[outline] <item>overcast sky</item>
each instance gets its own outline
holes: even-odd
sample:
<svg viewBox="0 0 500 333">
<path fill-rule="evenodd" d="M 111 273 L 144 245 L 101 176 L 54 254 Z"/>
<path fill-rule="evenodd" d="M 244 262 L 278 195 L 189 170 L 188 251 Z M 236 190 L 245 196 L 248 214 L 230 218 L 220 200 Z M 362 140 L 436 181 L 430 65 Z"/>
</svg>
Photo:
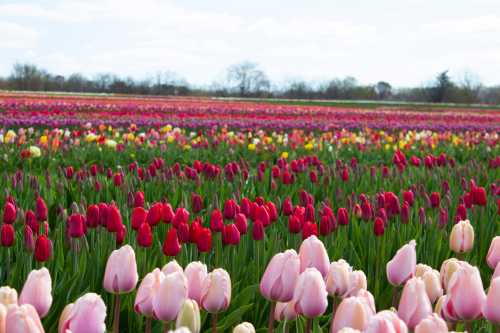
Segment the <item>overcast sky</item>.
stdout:
<svg viewBox="0 0 500 333">
<path fill-rule="evenodd" d="M 8 75 L 15 61 L 34 63 L 54 73 L 66 75 L 73 72 L 80 72 L 88 76 L 101 72 L 111 72 L 140 79 L 161 70 L 174 71 L 194 84 L 208 84 L 221 77 L 228 65 L 246 60 L 257 62 L 273 81 L 282 82 L 290 79 L 323 80 L 334 77 L 355 76 L 362 84 L 385 80 L 396 86 L 418 85 L 430 81 L 437 72 L 447 69 L 458 78 L 468 71 L 474 73 L 486 84 L 500 84 L 500 0 L 308 0 L 257 0 L 247 1 L 225 0 L 50 0 L 28 1 L 0 0 L 0 75 Z"/>
</svg>

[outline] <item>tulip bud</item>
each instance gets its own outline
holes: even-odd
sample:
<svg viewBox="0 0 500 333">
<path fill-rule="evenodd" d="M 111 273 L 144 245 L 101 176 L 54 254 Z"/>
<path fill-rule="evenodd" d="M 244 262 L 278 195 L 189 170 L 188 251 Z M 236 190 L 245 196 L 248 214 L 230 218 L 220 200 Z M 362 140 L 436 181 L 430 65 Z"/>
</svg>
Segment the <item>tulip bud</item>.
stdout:
<svg viewBox="0 0 500 333">
<path fill-rule="evenodd" d="M 288 302 L 292 299 L 295 286 L 299 275 L 300 265 L 300 258 L 294 250 L 288 250 L 284 252 L 276 254 L 269 263 L 262 277 L 260 284 L 260 290 L 262 295 L 267 299 L 273 301 Z"/>
<path fill-rule="evenodd" d="M 398 316 L 403 319 L 410 329 L 414 329 L 419 322 L 428 316 L 432 314 L 432 307 L 426 292 L 425 285 L 422 279 L 414 277 L 408 280 L 404 286 L 398 309 Z"/>
<path fill-rule="evenodd" d="M 46 234 L 41 234 L 37 239 L 35 243 L 35 250 L 34 248 L 35 259 L 39 262 L 43 262 L 48 261 L 52 254 L 52 244 L 50 240 L 44 235 Z"/>
<path fill-rule="evenodd" d="M 339 208 L 337 212 L 337 220 L 339 225 L 347 225 L 349 224 L 349 220 L 348 213 L 346 208 Z"/>
<path fill-rule="evenodd" d="M 45 267 L 39 270 L 32 270 L 29 274 L 26 280 L 19 298 L 19 304 L 31 304 L 37 311 L 38 315 L 42 318 L 48 313 L 52 303 L 52 283 L 49 271 Z"/>
<path fill-rule="evenodd" d="M 454 252 L 459 253 L 466 253 L 471 251 L 473 247 L 474 243 L 474 230 L 468 219 L 455 224 L 453 228 L 450 235 L 450 247 Z"/>
<path fill-rule="evenodd" d="M 395 312 L 389 310 L 385 310 L 376 314 L 371 317 L 366 328 L 365 333 L 385 333 L 392 332 L 407 333 L 408 331 L 407 327 L 404 321 L 401 320 Z"/>
<path fill-rule="evenodd" d="M 188 295 L 188 289 L 187 280 L 183 273 L 179 272 L 174 272 L 165 276 L 161 282 L 159 287 L 153 298 L 153 306 L 154 316 L 160 320 L 170 322 L 176 318 Z"/>
<path fill-rule="evenodd" d="M 175 257 L 181 251 L 181 247 L 177 233 L 177 231 L 175 228 L 171 228 L 168 232 L 165 240 L 163 244 L 163 252 L 166 256 L 170 256 Z"/>
<path fill-rule="evenodd" d="M 128 293 L 135 289 L 138 279 L 137 265 L 136 260 L 135 253 L 132 247 L 128 245 L 126 245 L 117 250 L 114 250 L 108 258 L 106 266 L 103 284 L 104 287 L 108 292 L 117 294 Z"/>
<path fill-rule="evenodd" d="M 199 232 L 197 234 L 196 243 L 198 251 L 203 253 L 210 252 L 211 248 L 212 233 L 211 233 L 210 229 L 206 228 L 201 228 Z"/>
<path fill-rule="evenodd" d="M 440 272 L 441 282 L 443 286 L 444 289 L 447 290 L 448 283 L 449 283 L 454 273 L 459 269 L 463 262 L 458 260 L 455 258 L 451 258 L 444 261 L 441 266 Z"/>
<path fill-rule="evenodd" d="M 106 315 L 106 307 L 101 297 L 94 293 L 87 293 L 76 300 L 76 302 L 66 306 L 61 315 L 59 322 L 59 333 L 67 333 L 68 331 L 72 333 L 102 333 L 106 331 L 105 321 Z"/>
<path fill-rule="evenodd" d="M 415 328 L 415 333 L 446 333 L 448 332 L 448 328 L 446 323 L 441 317 L 436 314 L 432 314 L 421 321 Z"/>
<path fill-rule="evenodd" d="M 98 226 L 99 222 L 99 207 L 96 205 L 90 205 L 87 209 L 86 215 L 86 219 L 87 225 L 90 228 L 94 228 Z"/>
<path fill-rule="evenodd" d="M 337 308 L 333 319 L 331 333 L 336 333 L 341 332 L 341 330 L 347 327 L 364 331 L 367 327 L 369 320 L 374 314 L 370 306 L 364 298 L 353 296 L 344 299 Z"/>
<path fill-rule="evenodd" d="M 386 271 L 387 269 L 387 277 L 389 281 L 392 285 L 396 286 L 400 285 L 404 283 L 409 279 L 414 276 L 416 268 L 416 252 L 415 250 L 416 244 L 415 240 L 410 241 L 410 242 L 399 249 L 394 257 L 387 264 Z"/>
<path fill-rule="evenodd" d="M 426 272 L 422 275 L 422 279 L 424 282 L 426 291 L 431 303 L 434 303 L 437 299 L 443 295 L 443 290 L 441 286 L 440 275 L 440 273 L 436 270 L 432 270 L 427 272 Z"/>
<path fill-rule="evenodd" d="M 500 298 L 500 278 L 494 278 L 491 282 L 488 292 L 486 300 L 483 306 L 483 314 L 486 319 L 496 325 L 500 325 L 500 304 L 498 301 Z"/>
<path fill-rule="evenodd" d="M 3 217 L 3 223 L 7 224 L 11 224 L 15 222 L 17 214 L 16 212 L 16 208 L 12 203 L 8 202 L 6 202 L 4 206 Z"/>
<path fill-rule="evenodd" d="M 212 232 L 221 232 L 223 229 L 224 224 L 223 221 L 222 213 L 217 209 L 216 209 L 212 211 L 210 219 L 210 228 Z"/>
<path fill-rule="evenodd" d="M 316 268 L 312 267 L 313 268 L 307 268 L 300 274 L 295 287 L 292 301 L 298 314 L 301 314 L 309 318 L 313 318 L 321 315 L 325 312 L 328 305 L 326 287 L 322 275 Z"/>
<path fill-rule="evenodd" d="M 143 207 L 135 207 L 132 212 L 131 219 L 131 225 L 132 229 L 137 230 L 146 222 L 146 220 L 148 213 Z"/>
<path fill-rule="evenodd" d="M 347 291 L 344 295 L 344 297 L 356 296 L 358 295 L 360 291 L 368 289 L 367 288 L 367 280 L 366 276 L 364 272 L 360 270 L 356 270 L 356 271 L 351 272 L 349 278 L 349 286 Z"/>
<path fill-rule="evenodd" d="M 48 210 L 44 200 L 40 197 L 38 197 L 36 201 L 36 207 L 35 211 L 37 220 L 40 222 L 46 221 L 47 219 L 48 214 Z"/>
<path fill-rule="evenodd" d="M 264 230 L 264 226 L 261 220 L 257 219 L 253 224 L 252 231 L 252 239 L 255 240 L 261 240 L 263 239 L 265 234 Z"/>
<path fill-rule="evenodd" d="M 324 245 L 317 237 L 313 235 L 303 241 L 301 245 L 299 250 L 300 264 L 300 271 L 303 272 L 310 267 L 314 267 L 325 277 L 327 276 L 329 268 L 329 261 L 328 254 Z"/>
<path fill-rule="evenodd" d="M 144 200 L 145 202 L 144 193 L 141 191 L 137 191 L 134 196 L 134 206 L 135 208 L 140 207 L 144 207 Z"/>
<path fill-rule="evenodd" d="M 146 218 L 146 222 L 151 226 L 155 226 L 161 222 L 162 218 L 163 203 L 156 203 L 152 205 L 147 213 Z"/>
<path fill-rule="evenodd" d="M 15 239 L 15 233 L 14 228 L 12 224 L 4 224 L 1 226 L 0 233 L 0 241 L 2 246 L 5 247 L 9 247 L 13 246 Z"/>
<path fill-rule="evenodd" d="M 186 267 L 184 271 L 184 275 L 186 276 L 188 283 L 188 298 L 195 300 L 199 304 L 201 304 L 201 297 L 202 289 L 204 281 L 208 274 L 206 265 L 200 262 L 190 262 Z"/>
<path fill-rule="evenodd" d="M 139 246 L 146 248 L 152 247 L 151 246 L 153 241 L 153 237 L 150 225 L 147 223 L 143 223 L 139 229 L 137 235 L 136 239 Z"/>
<path fill-rule="evenodd" d="M 254 327 L 251 323 L 247 322 L 244 322 L 238 325 L 233 329 L 233 333 L 254 333 L 256 332 Z"/>
<path fill-rule="evenodd" d="M 134 310 L 139 313 L 147 317 L 153 317 L 153 299 L 154 295 L 158 292 L 160 285 L 165 275 L 156 267 L 152 272 L 148 273 L 142 280 L 138 288 L 134 304 Z"/>
<path fill-rule="evenodd" d="M 224 269 L 218 268 L 209 273 L 203 284 L 201 295 L 201 305 L 204 310 L 210 313 L 216 313 L 224 311 L 228 309 L 231 299 L 231 280 L 229 274 Z"/>
<path fill-rule="evenodd" d="M 491 242 L 487 256 L 486 260 L 488 265 L 491 269 L 495 269 L 500 261 L 500 236 L 495 236 Z"/>
<path fill-rule="evenodd" d="M 45 333 L 39 317 L 34 307 L 29 304 L 25 304 L 20 306 L 16 305 L 11 305 L 7 307 L 6 315 L 4 315 L 5 332 L 14 333 L 21 333 L 25 332 L 34 333 Z"/>
<path fill-rule="evenodd" d="M 199 333 L 201 328 L 201 324 L 200 313 L 199 307 L 196 301 L 190 299 L 186 299 L 179 312 L 177 316 L 176 323 L 176 328 L 178 329 L 182 327 L 188 328 L 191 333 Z"/>
<path fill-rule="evenodd" d="M 0 304 L 5 306 L 6 307 L 11 304 L 18 304 L 18 295 L 16 290 L 15 289 L 8 286 L 2 286 L 4 287 L 0 287 Z"/>
<path fill-rule="evenodd" d="M 297 312 L 295 310 L 293 302 L 284 303 L 278 302 L 275 308 L 274 319 L 279 321 L 284 320 L 291 321 L 295 320 L 298 316 Z"/>
<path fill-rule="evenodd" d="M 336 296 L 342 296 L 348 292 L 350 285 L 350 280 L 352 268 L 345 260 L 341 259 L 337 261 L 330 264 L 328 274 L 326 278 L 326 288 L 329 295 L 333 297 Z"/>
</svg>

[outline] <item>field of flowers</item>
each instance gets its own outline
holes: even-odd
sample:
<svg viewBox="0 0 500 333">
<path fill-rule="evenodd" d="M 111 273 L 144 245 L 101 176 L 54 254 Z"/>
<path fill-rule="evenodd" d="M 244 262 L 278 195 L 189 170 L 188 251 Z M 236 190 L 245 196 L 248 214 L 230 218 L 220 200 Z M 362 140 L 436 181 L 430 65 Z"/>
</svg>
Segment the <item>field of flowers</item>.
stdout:
<svg viewBox="0 0 500 333">
<path fill-rule="evenodd" d="M 0 202 L 1 212 L 0 243 L 0 333 L 35 332 L 87 333 L 102 332 L 318 332 L 421 333 L 457 331 L 498 332 L 500 321 L 500 111 L 481 109 L 414 110 L 401 108 L 369 109 L 285 105 L 221 100 L 92 96 L 58 96 L 0 93 Z"/>
</svg>

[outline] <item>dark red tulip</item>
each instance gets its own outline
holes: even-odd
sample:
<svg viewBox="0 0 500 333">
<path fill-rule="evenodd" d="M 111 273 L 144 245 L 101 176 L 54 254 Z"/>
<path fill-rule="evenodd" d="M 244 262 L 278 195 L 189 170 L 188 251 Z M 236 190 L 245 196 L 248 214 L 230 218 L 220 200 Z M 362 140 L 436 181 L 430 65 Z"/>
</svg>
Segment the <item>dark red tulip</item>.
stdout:
<svg viewBox="0 0 500 333">
<path fill-rule="evenodd" d="M 32 210 L 28 210 L 25 214 L 25 224 L 30 227 L 33 232 L 37 235 L 39 234 L 39 223 L 36 218 L 35 214 Z"/>
<path fill-rule="evenodd" d="M 348 225 L 349 223 L 349 219 L 348 212 L 346 208 L 339 208 L 337 212 L 337 220 L 339 225 Z"/>
<path fill-rule="evenodd" d="M 65 175 L 67 179 L 72 179 L 74 174 L 74 170 L 72 166 L 67 166 L 69 167 L 66 167 L 65 171 Z"/>
<path fill-rule="evenodd" d="M 175 256 L 179 254 L 181 250 L 181 245 L 178 238 L 177 231 L 175 228 L 171 228 L 167 233 L 167 236 L 163 244 L 163 253 L 167 256 Z"/>
<path fill-rule="evenodd" d="M 47 220 L 48 212 L 48 210 L 44 200 L 40 197 L 38 197 L 36 201 L 36 205 L 35 209 L 36 217 L 39 222 L 42 222 Z"/>
<path fill-rule="evenodd" d="M 201 230 L 203 228 L 201 222 L 197 219 L 195 219 L 189 226 L 189 242 L 192 243 L 196 243 L 197 241 L 198 234 Z"/>
<path fill-rule="evenodd" d="M 486 191 L 484 187 L 476 187 L 471 191 L 472 193 L 472 201 L 474 205 L 482 206 L 486 206 L 487 202 L 487 196 Z"/>
<path fill-rule="evenodd" d="M 72 214 L 72 215 L 68 217 L 67 223 L 68 231 L 68 235 L 73 238 L 81 238 L 85 233 L 85 219 L 83 215 L 79 214 Z"/>
<path fill-rule="evenodd" d="M 163 205 L 162 203 L 154 203 L 150 208 L 148 212 L 147 213 L 146 220 L 149 225 L 153 227 L 160 223 L 162 219 L 162 215 Z"/>
<path fill-rule="evenodd" d="M 203 201 L 200 195 L 196 194 L 197 193 L 192 193 L 191 196 L 191 207 L 193 212 L 195 213 L 199 213 L 203 208 Z"/>
<path fill-rule="evenodd" d="M 139 230 L 143 223 L 145 223 L 147 218 L 148 213 L 143 207 L 139 206 L 134 208 L 131 215 L 131 226 L 133 230 Z"/>
<path fill-rule="evenodd" d="M 141 191 L 137 191 L 134 196 L 134 207 L 144 207 L 145 198 L 144 197 L 144 193 Z"/>
<path fill-rule="evenodd" d="M 41 234 L 37 239 L 35 243 L 34 256 L 37 262 L 45 262 L 49 260 L 52 254 L 52 242 L 43 234 Z"/>
<path fill-rule="evenodd" d="M 400 214 L 401 222 L 401 223 L 405 224 L 409 222 L 410 212 L 410 206 L 408 202 L 406 201 L 404 201 L 402 205 Z"/>
<path fill-rule="evenodd" d="M 153 237 L 150 225 L 147 223 L 142 223 L 142 224 L 138 229 L 137 235 L 136 238 L 138 245 L 142 247 L 147 248 L 151 247 L 153 241 Z M 141 208 L 143 207 L 139 207 L 137 208 Z"/>
<path fill-rule="evenodd" d="M 361 216 L 364 221 L 369 221 L 373 216 L 373 210 L 371 205 L 369 201 L 367 200 L 366 200 L 361 203 Z"/>
<path fill-rule="evenodd" d="M 283 202 L 282 207 L 282 214 L 285 216 L 290 216 L 293 212 L 293 205 L 291 200 L 288 196 Z"/>
<path fill-rule="evenodd" d="M 385 224 L 383 220 L 379 217 L 377 217 L 374 222 L 374 233 L 376 236 L 380 236 L 384 234 L 385 228 Z"/>
<path fill-rule="evenodd" d="M 473 197 L 471 193 L 465 193 L 463 197 L 463 201 L 466 208 L 471 208 L 473 203 Z"/>
<path fill-rule="evenodd" d="M 409 206 L 412 207 L 414 202 L 414 193 L 411 191 L 404 191 L 403 194 L 403 201 L 408 203 Z"/>
<path fill-rule="evenodd" d="M 91 175 L 94 177 L 96 177 L 98 172 L 98 168 L 96 164 L 92 164 L 94 165 L 91 165 L 90 170 Z"/>
<path fill-rule="evenodd" d="M 126 225 L 121 224 L 118 231 L 115 234 L 115 242 L 116 246 L 121 246 L 124 242 L 127 230 L 125 226 Z"/>
<path fill-rule="evenodd" d="M 172 222 L 174 218 L 174 214 L 175 215 L 171 205 L 168 203 L 163 203 L 162 210 L 162 221 L 167 224 Z"/>
<path fill-rule="evenodd" d="M 243 235 L 247 233 L 248 226 L 247 221 L 247 219 L 245 215 L 241 213 L 237 213 L 235 217 L 235 224 L 241 234 Z"/>
<path fill-rule="evenodd" d="M 268 202 L 264 205 L 268 208 L 267 209 L 269 216 L 271 222 L 274 222 L 278 220 L 278 211 L 276 207 L 272 201 Z"/>
<path fill-rule="evenodd" d="M 322 236 L 326 236 L 330 234 L 332 231 L 333 227 L 331 221 L 331 217 L 326 215 L 323 215 L 320 220 L 320 224 L 319 231 Z"/>
<path fill-rule="evenodd" d="M 312 222 L 308 221 L 304 223 L 302 230 L 302 239 L 304 240 L 313 235 L 318 236 L 318 229 L 316 224 Z"/>
<path fill-rule="evenodd" d="M 256 220 L 260 220 L 265 228 L 266 227 L 271 223 L 271 221 L 270 216 L 267 207 L 264 205 L 260 206 L 256 209 Z"/>
<path fill-rule="evenodd" d="M 317 183 L 318 181 L 318 177 L 317 173 L 313 170 L 312 169 L 309 173 L 309 178 L 312 184 L 313 183 Z"/>
<path fill-rule="evenodd" d="M 240 241 L 240 233 L 236 225 L 231 223 L 232 224 L 225 225 L 222 234 L 222 241 L 224 245 L 238 245 Z"/>
<path fill-rule="evenodd" d="M 2 224 L 2 226 L 0 230 L 0 235 L 1 245 L 4 247 L 10 247 L 14 244 L 15 238 L 15 232 L 14 228 L 12 224 Z"/>
<path fill-rule="evenodd" d="M 3 223 L 10 224 L 14 223 L 17 215 L 16 208 L 12 203 L 8 202 L 6 202 L 4 206 L 3 217 Z"/>
<path fill-rule="evenodd" d="M 430 200 L 431 206 L 432 208 L 436 208 L 440 206 L 441 196 L 440 198 L 440 193 L 436 192 L 432 192 L 430 196 Z"/>
<path fill-rule="evenodd" d="M 189 225 L 190 224 L 182 222 L 184 223 L 180 223 L 177 228 L 177 232 L 179 240 L 182 243 L 188 243 L 189 241 Z"/>
<path fill-rule="evenodd" d="M 341 173 L 341 179 L 345 182 L 347 182 L 349 179 L 349 172 L 347 168 L 348 167 L 344 167 Z"/>
<path fill-rule="evenodd" d="M 235 203 L 234 200 L 230 199 L 224 203 L 223 214 L 225 219 L 231 220 L 235 217 L 236 211 Z"/>
<path fill-rule="evenodd" d="M 439 214 L 439 227 L 442 228 L 446 227 L 446 226 L 448 223 L 449 218 L 448 211 L 447 209 L 441 208 Z"/>
<path fill-rule="evenodd" d="M 105 203 L 102 202 L 98 204 L 99 212 L 99 224 L 104 227 L 108 226 L 107 225 L 107 221 L 109 208 L 109 206 Z"/>
<path fill-rule="evenodd" d="M 88 227 L 91 228 L 95 228 L 99 225 L 99 221 L 100 213 L 98 205 L 91 205 L 87 208 L 86 217 L 86 222 Z"/>
<path fill-rule="evenodd" d="M 116 233 L 122 230 L 122 226 L 123 226 L 121 214 L 119 210 L 115 205 L 110 205 L 107 210 L 107 214 L 106 219 L 107 217 L 106 226 L 108 232 L 114 232 Z"/>
<path fill-rule="evenodd" d="M 301 229 L 302 229 L 302 225 L 298 217 L 294 215 L 290 215 L 288 219 L 288 228 L 290 232 L 290 233 L 295 234 L 300 233 Z"/>
<path fill-rule="evenodd" d="M 315 209 L 313 205 L 312 204 L 308 204 L 305 208 L 305 220 L 311 222 L 315 223 Z"/>
<path fill-rule="evenodd" d="M 185 208 L 180 207 L 176 209 L 175 214 L 172 220 L 172 224 L 174 227 L 178 227 L 181 223 L 188 223 L 190 214 L 189 213 Z"/>
<path fill-rule="evenodd" d="M 210 219 L 210 230 L 213 232 L 221 232 L 223 229 L 224 224 L 223 221 L 222 213 L 218 209 L 214 209 L 211 214 Z"/>
<path fill-rule="evenodd" d="M 467 209 L 465 205 L 463 204 L 459 204 L 457 207 L 456 213 L 456 217 L 455 222 L 456 222 L 468 219 L 467 218 Z"/>
<path fill-rule="evenodd" d="M 113 178 L 113 182 L 115 186 L 120 187 L 122 184 L 123 186 L 123 176 L 122 174 L 118 172 L 119 173 L 115 173 Z"/>
<path fill-rule="evenodd" d="M 385 209 L 384 208 L 380 208 L 377 213 L 376 217 L 382 219 L 385 225 L 387 223 L 388 217 Z"/>
<path fill-rule="evenodd" d="M 252 239 L 255 240 L 262 240 L 264 237 L 264 226 L 262 221 L 258 219 L 255 221 L 254 222 L 252 228 Z"/>
<path fill-rule="evenodd" d="M 26 250 L 30 252 L 34 251 L 35 245 L 34 235 L 32 230 L 29 225 L 26 225 L 24 229 L 24 243 Z"/>
<path fill-rule="evenodd" d="M 251 203 L 249 199 L 245 197 L 241 200 L 240 208 L 240 212 L 246 216 L 247 218 L 250 217 L 251 205 Z"/>
<path fill-rule="evenodd" d="M 199 252 L 206 253 L 210 252 L 211 248 L 212 234 L 209 228 L 201 228 L 198 233 L 196 242 L 197 246 Z"/>
</svg>

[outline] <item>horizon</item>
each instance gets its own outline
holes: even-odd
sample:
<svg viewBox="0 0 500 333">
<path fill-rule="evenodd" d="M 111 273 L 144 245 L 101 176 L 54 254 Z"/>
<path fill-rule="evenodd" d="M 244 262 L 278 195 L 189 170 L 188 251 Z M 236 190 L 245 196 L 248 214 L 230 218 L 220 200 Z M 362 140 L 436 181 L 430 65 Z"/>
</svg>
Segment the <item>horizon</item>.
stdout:
<svg viewBox="0 0 500 333">
<path fill-rule="evenodd" d="M 15 62 L 31 63 L 52 73 L 66 76 L 72 73 L 80 73 L 92 79 L 97 73 L 110 73 L 139 80 L 153 76 L 158 72 L 172 71 L 193 86 L 207 86 L 222 79 L 229 65 L 248 60 L 257 63 L 275 84 L 281 85 L 290 80 L 317 82 L 352 76 L 365 85 L 386 81 L 396 88 L 420 86 L 431 82 L 438 73 L 449 69 L 452 79 L 459 80 L 468 74 L 488 86 L 500 85 L 500 65 L 495 58 L 500 52 L 500 44 L 492 42 L 500 31 L 500 15 L 491 14 L 495 6 L 500 10 L 500 3 L 492 0 L 479 0 L 472 7 L 447 0 L 437 3 L 410 0 L 403 4 L 393 0 L 364 5 L 363 11 L 359 11 L 360 0 L 347 4 L 336 4 L 329 1 L 318 1 L 314 8 L 292 1 L 284 8 L 276 2 L 232 3 L 226 0 L 214 4 L 207 1 L 169 1 L 147 0 L 135 5 L 133 1 L 43 1 L 8 1 L 0 6 L 0 33 L 4 36 L 0 42 L 3 51 L 0 57 L 0 76 L 8 76 Z M 266 10 L 264 14 L 259 13 L 263 6 Z"/>
</svg>

